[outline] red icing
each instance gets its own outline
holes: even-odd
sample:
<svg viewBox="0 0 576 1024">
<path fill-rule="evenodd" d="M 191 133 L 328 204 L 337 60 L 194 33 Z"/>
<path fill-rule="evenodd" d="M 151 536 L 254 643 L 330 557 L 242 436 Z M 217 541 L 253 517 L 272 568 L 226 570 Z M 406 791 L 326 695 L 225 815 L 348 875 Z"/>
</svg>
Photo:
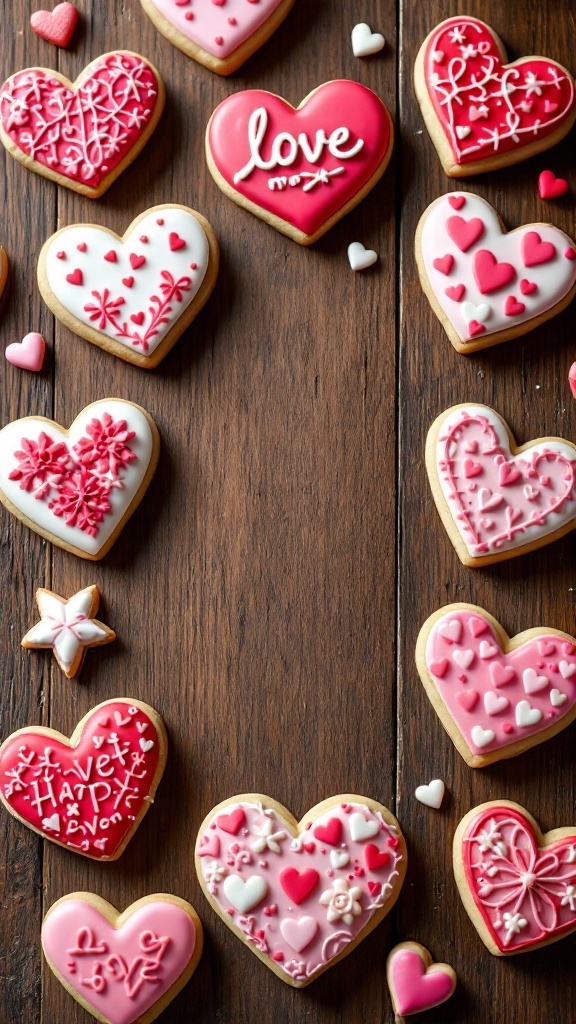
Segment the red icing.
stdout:
<svg viewBox="0 0 576 1024">
<path fill-rule="evenodd" d="M 505 299 L 504 311 L 507 316 L 516 316 L 522 314 L 526 308 L 524 303 L 517 300 L 514 295 L 510 295 Z"/>
<path fill-rule="evenodd" d="M 526 279 L 522 279 L 520 282 L 520 289 L 522 294 L 526 296 L 532 294 L 537 291 L 537 284 Z"/>
<path fill-rule="evenodd" d="M 246 819 L 246 815 L 242 808 L 237 808 L 228 814 L 222 814 L 217 817 L 216 822 L 221 829 L 229 834 L 236 835 L 244 824 Z"/>
<path fill-rule="evenodd" d="M 460 284 L 455 286 L 451 286 L 446 289 L 446 295 L 452 299 L 456 302 L 460 302 L 464 295 L 466 290 L 464 284 Z"/>
<path fill-rule="evenodd" d="M 454 265 L 454 258 L 451 254 L 447 254 L 443 257 L 434 259 L 433 265 L 441 274 L 449 275 Z"/>
<path fill-rule="evenodd" d="M 178 251 L 186 246 L 185 240 L 180 237 L 176 232 L 171 232 L 169 235 L 169 246 L 172 251 Z"/>
<path fill-rule="evenodd" d="M 146 262 L 146 257 L 141 255 L 134 254 L 130 254 L 130 262 L 132 269 L 136 270 L 143 266 Z"/>
<path fill-rule="evenodd" d="M 83 283 L 83 275 L 81 270 L 77 268 L 72 272 L 66 276 L 66 280 L 73 285 L 77 285 L 81 286 Z"/>
<path fill-rule="evenodd" d="M 324 825 L 317 826 L 314 830 L 314 835 L 319 841 L 335 847 L 340 843 L 342 835 L 342 824 L 339 818 L 332 818 Z"/>
<path fill-rule="evenodd" d="M 312 868 L 308 868 L 300 871 L 293 867 L 287 867 L 282 869 L 279 875 L 279 881 L 284 891 L 295 904 L 299 905 L 309 897 L 318 884 L 320 877 L 318 871 Z"/>
<path fill-rule="evenodd" d="M 104 259 L 108 261 L 109 262 L 116 263 L 117 261 L 117 255 L 115 251 L 114 250 L 110 250 L 109 252 L 104 255 Z"/>
<path fill-rule="evenodd" d="M 462 195 L 449 195 L 449 201 L 450 205 L 456 210 L 459 210 L 464 205 L 466 201 L 466 197 Z"/>
<path fill-rule="evenodd" d="M 489 294 L 504 287 L 515 278 L 515 270 L 512 264 L 504 262 L 498 262 L 493 253 L 485 249 L 480 249 L 474 255 L 472 263 L 475 280 L 481 294 Z"/>
<path fill-rule="evenodd" d="M 543 241 L 537 231 L 528 231 L 522 236 L 521 245 L 521 251 L 523 262 L 526 267 L 530 267 L 542 264 L 551 261 L 556 256 L 556 248 L 551 242 Z"/>
<path fill-rule="evenodd" d="M 484 222 L 479 218 L 472 218 L 468 220 L 460 216 L 450 216 L 446 222 L 446 229 L 449 236 L 464 253 L 475 244 L 483 234 L 484 230 Z"/>
<path fill-rule="evenodd" d="M 372 843 L 368 843 L 364 850 L 365 863 L 368 871 L 377 871 L 387 866 L 390 860 L 390 854 L 386 851 L 380 851 L 376 845 Z"/>
</svg>

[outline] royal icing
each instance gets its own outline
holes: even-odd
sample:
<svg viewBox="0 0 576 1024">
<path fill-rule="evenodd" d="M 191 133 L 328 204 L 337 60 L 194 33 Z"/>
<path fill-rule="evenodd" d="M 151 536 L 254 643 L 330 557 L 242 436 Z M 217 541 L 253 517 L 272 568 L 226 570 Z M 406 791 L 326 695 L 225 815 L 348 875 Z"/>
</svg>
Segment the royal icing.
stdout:
<svg viewBox="0 0 576 1024">
<path fill-rule="evenodd" d="M 198 838 L 196 853 L 205 887 L 226 920 L 240 932 L 245 941 L 276 964 L 295 984 L 306 984 L 364 930 L 373 916 L 398 892 L 404 873 L 401 833 L 379 813 L 360 803 L 336 805 L 316 818 L 306 822 L 297 836 L 279 814 L 261 803 L 243 800 L 229 805 L 207 820 Z"/>
<path fill-rule="evenodd" d="M 81 665 L 87 648 L 112 642 L 115 638 L 114 632 L 92 617 L 98 609 L 99 595 L 97 587 L 91 586 L 78 592 L 67 600 L 50 591 L 40 588 L 35 595 L 41 618 L 23 637 L 22 646 L 26 648 L 40 648 L 51 647 L 58 664 L 68 677 L 75 675 Z"/>
<path fill-rule="evenodd" d="M 557 938 L 576 927 L 576 832 L 542 848 L 538 847 L 532 824 L 520 811 L 506 806 L 490 805 L 471 819 L 462 838 L 461 853 L 467 883 L 472 897 L 492 941 L 503 954 L 526 951 L 538 943 Z"/>
<path fill-rule="evenodd" d="M 447 1000 L 453 993 L 455 986 L 455 978 L 452 969 L 443 964 L 432 964 L 427 968 L 423 958 L 426 954 L 422 946 L 422 954 L 411 943 L 398 945 L 390 952 L 387 963 L 387 976 L 393 995 L 395 1009 L 400 1018 L 432 1008 Z"/>
<path fill-rule="evenodd" d="M 140 218 L 122 242 L 103 228 L 89 225 L 74 225 L 56 232 L 43 251 L 45 272 L 50 290 L 65 309 L 82 323 L 136 352 L 150 356 L 196 296 L 208 270 L 209 246 L 204 229 L 191 211 L 181 207 L 158 206 Z"/>
<path fill-rule="evenodd" d="M 94 403 L 81 412 L 67 432 L 51 421 L 30 417 L 14 421 L 0 431 L 0 491 L 16 510 L 26 516 L 32 526 L 87 555 L 96 556 L 128 511 L 142 484 L 153 456 L 153 433 L 143 410 L 129 402 L 111 399 Z"/>
<path fill-rule="evenodd" d="M 452 150 L 454 161 L 460 165 L 486 160 L 530 146 L 557 131 L 572 116 L 574 104 L 574 82 L 564 67 L 544 57 L 527 57 L 506 66 L 491 29 L 480 20 L 470 17 L 454 17 L 444 22 L 429 35 L 424 54 L 424 78 L 433 109 Z"/>
<path fill-rule="evenodd" d="M 487 201 L 472 193 L 452 192 L 435 201 L 423 215 L 420 237 L 420 249 L 428 282 L 438 303 L 462 342 L 476 341 L 499 331 L 506 331 L 540 316 L 556 305 L 569 293 L 576 283 L 576 244 L 563 231 L 548 224 L 529 224 L 507 233 L 503 232 L 496 213 Z"/>
<path fill-rule="evenodd" d="M 133 704 L 127 699 L 117 699 L 98 706 L 83 719 L 70 741 L 54 730 L 21 729 L 6 739 L 0 748 L 0 795 L 5 805 L 40 834 L 74 851 L 99 860 L 111 860 L 136 825 L 137 819 L 147 811 L 163 770 L 161 751 L 165 746 L 165 740 L 154 722 L 152 709 Z"/>
<path fill-rule="evenodd" d="M 138 908 L 116 929 L 93 904 L 82 898 L 68 898 L 60 901 L 48 913 L 42 926 L 42 943 L 47 958 L 60 977 L 99 1017 L 113 1024 L 132 1024 L 164 996 L 185 970 L 193 955 L 197 937 L 193 920 L 183 908 L 155 896 Z"/>
<path fill-rule="evenodd" d="M 139 141 L 153 119 L 158 98 L 159 84 L 154 69 L 144 58 L 130 52 L 118 51 L 106 54 L 91 63 L 71 87 L 46 68 L 31 68 L 15 73 L 0 88 L 0 127 L 10 144 L 44 167 L 53 175 L 59 175 L 83 186 L 97 188 Z"/>
<path fill-rule="evenodd" d="M 563 440 L 547 439 L 532 444 L 516 456 L 511 455 L 508 433 L 501 418 L 488 406 L 478 405 L 449 410 L 439 429 L 436 447 L 436 459 L 438 480 L 448 509 L 470 557 L 478 558 L 521 548 L 561 529 L 576 519 L 576 505 L 574 493 L 576 465 L 574 448 Z"/>
<path fill-rule="evenodd" d="M 152 4 L 174 28 L 186 38 L 214 57 L 226 59 L 240 46 L 255 35 L 281 4 L 284 0 L 210 0 L 151 0 Z"/>
<path fill-rule="evenodd" d="M 320 85 L 297 110 L 278 96 L 257 89 L 231 95 L 216 108 L 209 125 L 207 137 L 210 154 L 218 172 L 227 184 L 246 200 L 309 236 L 314 235 L 322 225 L 352 200 L 371 180 L 384 160 L 391 144 L 390 119 L 383 102 L 370 90 L 355 81 L 339 80 Z"/>
</svg>

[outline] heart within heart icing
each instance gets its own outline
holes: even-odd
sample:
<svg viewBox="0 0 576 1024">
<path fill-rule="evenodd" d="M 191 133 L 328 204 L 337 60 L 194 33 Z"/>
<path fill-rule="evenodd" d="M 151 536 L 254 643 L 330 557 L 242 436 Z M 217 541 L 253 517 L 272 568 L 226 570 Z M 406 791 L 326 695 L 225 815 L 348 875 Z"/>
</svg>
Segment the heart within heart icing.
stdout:
<svg viewBox="0 0 576 1024">
<path fill-rule="evenodd" d="M 395 1009 L 399 1017 L 414 1014 L 434 1007 L 445 1001 L 453 994 L 456 983 L 455 973 L 449 965 L 433 963 L 426 949 L 415 942 L 400 943 L 392 950 L 387 959 L 387 975 Z"/>
<path fill-rule="evenodd" d="M 302 988 L 349 951 L 390 911 L 398 895 L 406 872 L 406 848 L 396 819 L 381 805 L 360 797 L 344 795 L 316 806 L 298 825 L 285 809 L 263 797 L 251 794 L 238 797 L 214 809 L 201 826 L 196 848 L 196 869 L 205 894 L 223 920 L 283 981 Z"/>
</svg>

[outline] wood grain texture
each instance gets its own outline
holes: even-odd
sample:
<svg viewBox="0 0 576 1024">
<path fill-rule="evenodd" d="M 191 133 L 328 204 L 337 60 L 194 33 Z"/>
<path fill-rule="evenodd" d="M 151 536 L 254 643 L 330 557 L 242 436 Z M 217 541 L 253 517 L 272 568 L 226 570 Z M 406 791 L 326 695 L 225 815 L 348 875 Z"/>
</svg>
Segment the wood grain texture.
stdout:
<svg viewBox="0 0 576 1024">
<path fill-rule="evenodd" d="M 8 156 L 0 166 L 5 209 L 1 240 L 13 263 L 14 283 L 1 323 L 5 343 L 41 329 L 48 343 L 47 367 L 38 377 L 4 365 L 0 423 L 34 412 L 67 423 L 89 402 L 111 395 L 136 401 L 154 415 L 163 445 L 158 472 L 140 508 L 103 562 L 91 565 L 47 544 L 0 509 L 1 633 L 4 639 L 0 735 L 29 723 L 44 723 L 67 733 L 93 705 L 116 696 L 136 696 L 162 713 L 169 733 L 169 760 L 154 806 L 119 862 L 99 865 L 46 844 L 6 814 L 2 814 L 0 1024 L 86 1024 L 89 1019 L 41 962 L 41 914 L 65 893 L 92 889 L 120 909 L 149 892 L 170 891 L 192 902 L 205 925 L 205 951 L 194 978 L 161 1019 L 172 1024 L 305 1024 L 381 1024 L 394 1019 L 385 980 L 385 955 L 398 939 L 418 939 L 459 973 L 456 995 L 421 1021 L 496 1024 L 505 1019 L 537 1024 L 544 999 L 549 1020 L 566 1020 L 574 939 L 506 963 L 495 962 L 477 937 L 457 896 L 451 868 L 451 839 L 458 819 L 475 803 L 500 794 L 525 804 L 545 830 L 574 820 L 573 730 L 521 758 L 474 773 L 461 762 L 430 706 L 413 664 L 419 626 L 442 602 L 470 600 L 495 614 L 510 634 L 541 623 L 574 633 L 572 537 L 513 562 L 473 571 L 461 566 L 437 516 L 423 470 L 427 426 L 443 408 L 467 400 L 487 402 L 507 418 L 520 443 L 541 433 L 574 437 L 576 422 L 566 378 L 574 353 L 571 309 L 522 340 L 464 359 L 454 351 L 420 289 L 412 250 L 416 223 L 427 203 L 450 187 L 424 129 L 411 81 L 413 60 L 423 38 L 438 21 L 465 8 L 455 2 L 401 3 L 298 0 L 283 29 L 227 81 L 190 61 L 155 30 L 136 0 L 102 0 L 83 11 L 75 50 L 58 51 L 29 30 L 26 4 L 4 9 L 13 30 L 3 35 L 2 78 L 30 64 L 52 65 L 72 79 L 97 55 L 119 46 L 139 51 L 158 67 L 167 85 L 167 107 L 151 143 L 102 199 L 94 202 L 32 175 Z M 409 844 L 410 870 L 396 909 L 348 959 L 302 992 L 284 986 L 240 945 L 203 899 L 192 865 L 196 830 L 212 806 L 229 795 L 254 790 L 271 794 L 298 816 L 334 792 L 357 791 L 379 800 L 398 816 Z M 396 153 L 381 182 L 361 205 L 307 252 L 224 198 L 209 175 L 203 152 L 205 126 L 215 105 L 235 90 L 258 86 L 283 95 L 294 105 L 322 81 L 348 75 L 375 89 L 396 118 Z M 53 321 L 35 286 L 35 260 L 44 241 L 57 228 L 86 219 L 122 233 L 140 211 L 159 202 L 181 202 L 205 214 L 216 230 L 223 251 L 220 277 L 210 302 L 152 375 L 97 350 Z M 35 620 L 34 591 L 41 585 L 67 595 L 94 582 L 103 594 L 99 615 L 119 635 L 116 643 L 91 654 L 77 683 L 65 680 L 48 652 L 21 652 L 19 639 Z M 502 4 L 477 0 L 473 13 L 492 23 L 513 56 L 538 51 L 573 67 L 574 10 L 570 0 Z M 511 226 L 549 214 L 562 229 L 574 232 L 573 199 L 543 206 L 537 197 L 537 174 L 546 166 L 569 178 L 574 152 L 570 136 L 552 154 L 471 182 Z M 360 20 L 386 35 L 384 54 L 361 62 L 352 56 L 349 31 Z M 450 792 L 440 813 L 424 808 L 412 796 L 417 784 L 443 776 Z M 364 274 L 350 272 L 345 249 L 355 239 L 380 252 L 380 262 Z"/>
</svg>

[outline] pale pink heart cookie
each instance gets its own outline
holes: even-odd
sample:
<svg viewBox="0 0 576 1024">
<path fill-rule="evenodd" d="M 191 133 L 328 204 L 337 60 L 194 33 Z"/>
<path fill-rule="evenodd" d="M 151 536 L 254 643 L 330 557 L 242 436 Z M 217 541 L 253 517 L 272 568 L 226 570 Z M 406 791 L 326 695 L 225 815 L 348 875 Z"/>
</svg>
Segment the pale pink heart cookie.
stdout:
<svg viewBox="0 0 576 1024">
<path fill-rule="evenodd" d="M 73 84 L 58 72 L 43 68 L 29 68 L 15 73 L 0 87 L 0 139 L 11 155 L 36 173 L 92 198 L 98 198 L 137 156 L 155 129 L 163 109 L 165 94 L 162 80 L 158 72 L 146 59 L 130 51 L 119 50 L 102 55 L 90 63 Z"/>
<path fill-rule="evenodd" d="M 452 192 L 438 198 L 426 210 L 419 221 L 415 241 L 415 250 L 421 285 L 457 352 L 468 354 L 527 333 L 564 309 L 576 294 L 576 243 L 561 230 L 549 224 L 531 224 L 506 232 L 493 208 L 483 199 L 471 193 Z"/>
<path fill-rule="evenodd" d="M 69 44 L 79 19 L 79 13 L 72 3 L 64 2 L 57 5 L 52 11 L 40 10 L 33 13 L 30 18 L 31 26 L 37 35 L 49 42 L 64 48 Z"/>
<path fill-rule="evenodd" d="M 452 967 L 444 963 L 437 963 L 433 961 L 428 950 L 418 942 L 407 941 L 398 944 L 392 949 L 387 958 L 387 979 L 395 1014 L 401 1018 L 435 1007 L 450 998 L 456 987 L 456 975 Z"/>
<path fill-rule="evenodd" d="M 150 1024 L 167 1006 L 193 975 L 202 953 L 203 937 L 202 925 L 193 907 L 181 898 L 165 893 L 149 895 L 132 904 L 122 913 L 99 896 L 88 892 L 76 892 L 63 897 L 51 906 L 42 924 L 42 947 L 50 968 L 67 991 L 90 1013 L 106 1024 Z"/>
<path fill-rule="evenodd" d="M 477 174 L 524 160 L 556 144 L 568 133 L 576 118 L 574 82 L 570 73 L 561 65 L 546 57 L 528 56 L 507 65 L 504 45 L 494 31 L 478 18 L 458 16 L 443 21 L 427 36 L 416 58 L 414 77 L 416 92 L 427 128 L 447 175 L 457 177 Z"/>
<path fill-rule="evenodd" d="M 568 726 L 576 716 L 576 639 L 566 633 L 542 627 L 529 629 L 510 639 L 496 619 L 480 607 L 466 604 L 454 604 L 443 607 L 431 615 L 421 628 L 416 647 L 416 664 L 427 694 L 442 723 L 461 755 L 470 767 L 482 767 L 501 759 L 514 756 L 550 738 Z"/>
<path fill-rule="evenodd" d="M 158 29 L 169 41 L 195 60 L 221 75 L 228 75 L 235 71 L 258 49 L 264 44 L 282 23 L 296 0 L 204 0 L 200 3 L 195 0 L 141 0 L 144 10 Z"/>
<path fill-rule="evenodd" d="M 218 186 L 234 201 L 304 246 L 313 243 L 364 198 L 383 174 L 391 156 L 393 144 L 392 122 L 384 103 L 376 94 L 359 83 L 347 80 L 334 80 L 319 86 L 296 109 L 279 96 L 259 89 L 239 92 L 228 97 L 214 111 L 207 128 L 206 149 L 209 168 Z"/>
<path fill-rule="evenodd" d="M 118 698 L 103 703 L 92 709 L 77 725 L 70 739 L 55 730 L 38 726 L 25 727 L 11 734 L 0 747 L 0 799 L 10 813 L 38 834 L 72 851 L 96 860 L 115 860 L 120 856 L 150 807 L 164 770 L 167 753 L 167 736 L 162 719 L 150 706 L 130 698 Z"/>
<path fill-rule="evenodd" d="M 260 794 L 246 794 L 226 800 L 211 811 L 199 829 L 195 859 L 198 876 L 206 897 L 224 922 L 254 953 L 284 981 L 297 988 L 304 987 L 347 954 L 390 912 L 401 890 L 407 866 L 406 846 L 397 821 L 384 806 L 366 798 L 340 794 L 313 807 L 299 824 L 283 806 Z"/>
<path fill-rule="evenodd" d="M 466 565 L 475 567 L 517 556 L 552 542 L 574 529 L 576 525 L 575 475 L 576 471 L 576 445 L 562 438 L 544 437 L 517 447 L 505 421 L 490 407 L 482 405 L 458 405 L 441 413 L 429 430 L 426 445 L 426 464 L 433 496 L 443 523 L 461 561 Z"/>
<path fill-rule="evenodd" d="M 60 320 L 82 337 L 114 355 L 147 369 L 157 366 L 206 303 L 216 283 L 219 261 L 218 243 L 212 227 L 202 215 L 187 207 L 174 204 L 164 204 L 149 209 L 135 218 L 122 238 L 103 226 L 79 224 L 60 229 L 43 245 L 38 262 L 38 283 L 45 302 Z"/>
<path fill-rule="evenodd" d="M 9 363 L 19 368 L 37 372 L 41 371 L 45 353 L 45 342 L 41 334 L 37 332 L 30 332 L 23 338 L 21 342 L 15 342 L 8 345 L 5 351 L 5 357 Z"/>
<path fill-rule="evenodd" d="M 133 403 L 120 399 L 107 399 L 91 404 L 78 415 L 68 430 L 47 418 L 31 416 L 11 422 L 0 431 L 0 500 L 13 514 L 41 536 L 83 558 L 97 560 L 103 557 L 113 544 L 142 499 L 155 471 L 159 454 L 159 436 L 154 422 L 147 412 Z"/>
<path fill-rule="evenodd" d="M 454 837 L 453 857 L 455 877 L 464 906 L 485 945 L 494 956 L 506 956 L 536 949 L 565 937 L 576 929 L 576 827 L 558 828 L 543 835 L 534 819 L 521 805 L 505 800 L 496 800 L 479 805 L 468 812 L 459 824 Z"/>
</svg>

